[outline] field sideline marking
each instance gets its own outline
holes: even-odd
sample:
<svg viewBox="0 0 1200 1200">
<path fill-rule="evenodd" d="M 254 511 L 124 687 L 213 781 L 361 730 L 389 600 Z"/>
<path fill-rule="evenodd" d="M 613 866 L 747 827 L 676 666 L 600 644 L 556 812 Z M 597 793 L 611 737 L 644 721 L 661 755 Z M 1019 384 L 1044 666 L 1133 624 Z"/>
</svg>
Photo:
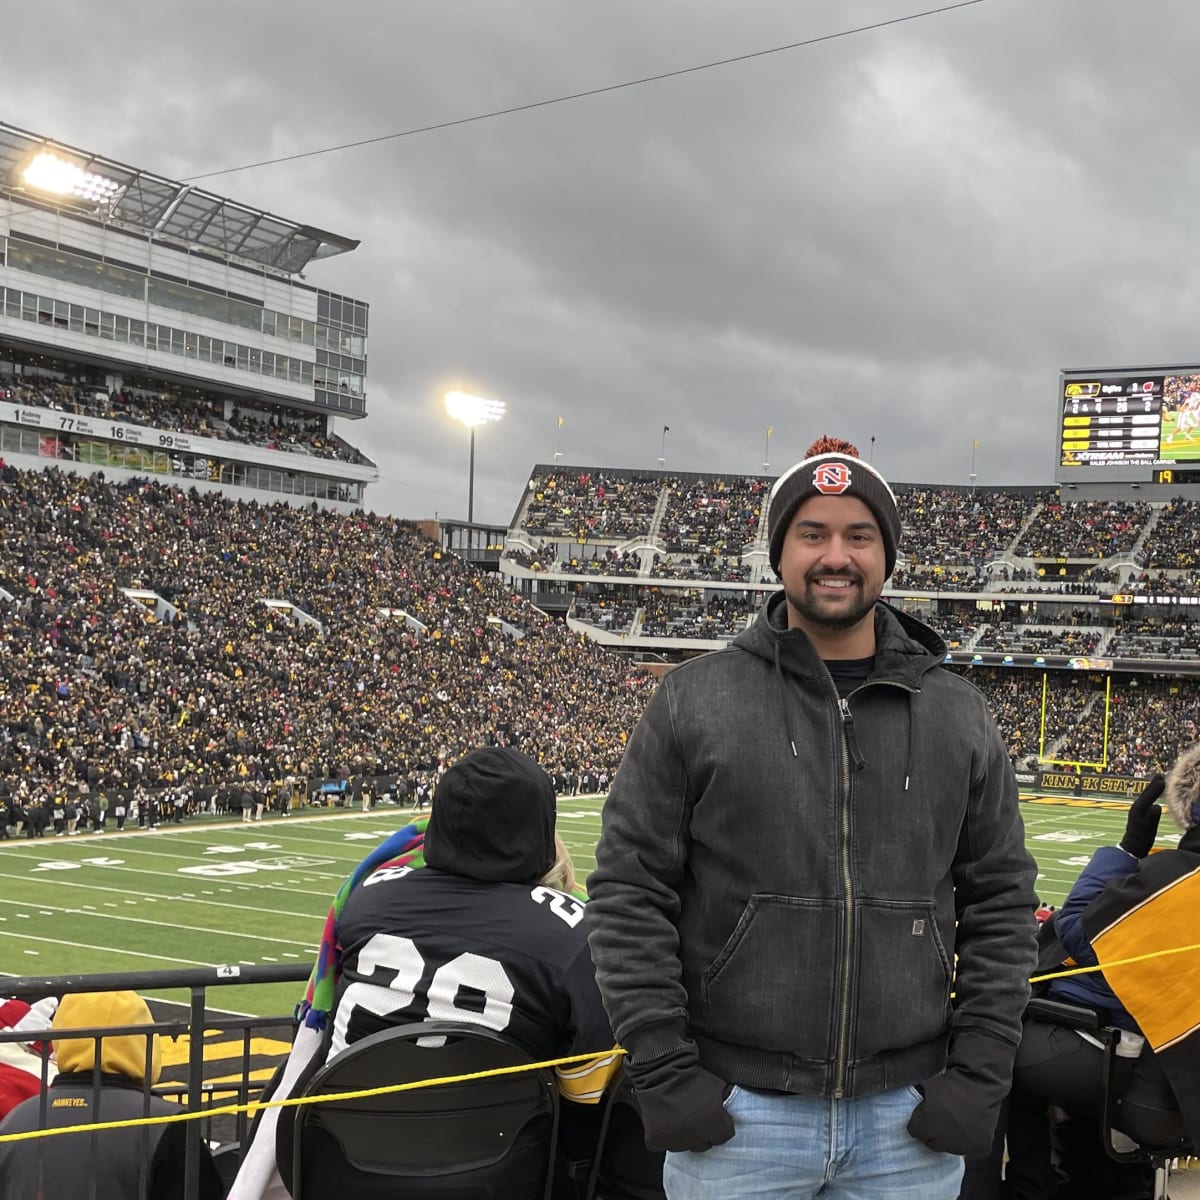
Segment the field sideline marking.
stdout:
<svg viewBox="0 0 1200 1200">
<path fill-rule="evenodd" d="M 0 930 L 0 937 L 18 938 L 24 941 L 47 943 L 57 946 L 84 949 L 101 954 L 119 954 L 151 960 L 168 962 L 201 967 L 216 967 L 224 964 L 164 956 L 142 951 L 126 950 L 110 946 L 101 947 L 90 944 L 85 944 L 29 935 L 17 930 Z"/>
<path fill-rule="evenodd" d="M 261 879 L 255 884 L 235 882 L 241 879 L 249 879 L 251 876 L 225 876 L 225 877 L 211 877 L 212 881 L 225 878 L 241 889 L 260 893 L 264 890 L 276 892 L 290 892 L 305 896 L 330 896 L 332 892 L 315 893 L 295 888 L 289 888 L 281 885 L 265 884 Z M 179 872 L 159 871 L 122 865 L 114 866 L 94 867 L 93 869 L 111 872 L 130 873 L 169 879 L 181 885 L 188 881 L 189 876 L 182 876 Z M 62 872 L 46 872 L 47 878 L 54 878 L 56 882 L 62 882 Z M 259 872 L 259 874 L 271 874 L 268 872 Z M 337 876 L 339 880 L 345 876 Z M 192 876 L 197 879 L 203 877 Z"/>
<path fill-rule="evenodd" d="M 113 921 L 154 926 L 168 929 L 173 928 L 197 934 L 216 934 L 228 937 L 252 938 L 264 942 L 311 947 L 311 939 L 276 938 L 263 934 L 241 932 L 237 930 L 220 930 L 165 921 L 127 916 L 116 913 L 85 912 L 76 906 L 46 905 L 50 912 L 39 915 L 51 915 L 57 913 L 95 917 L 109 922 Z M 0 904 L 21 907 L 31 907 L 26 901 L 0 899 Z"/>
<path fill-rule="evenodd" d="M 83 888 L 89 892 L 112 892 L 124 896 L 139 896 L 144 900 L 163 900 L 201 905 L 205 907 L 235 908 L 240 912 L 246 912 L 246 904 L 237 904 L 232 900 L 193 900 L 181 901 L 178 894 L 172 895 L 162 892 L 135 892 L 127 888 L 112 888 L 86 880 L 65 880 L 63 871 L 47 871 L 40 875 L 6 875 L 4 871 L 0 871 L 0 880 L 11 880 L 15 883 L 48 883 L 57 888 Z M 256 905 L 256 912 L 268 913 L 273 917 L 294 917 L 300 920 L 325 920 L 324 914 L 295 912 L 294 908 L 264 908 Z M 91 870 L 102 871 L 112 871 L 120 869 L 113 866 L 96 866 Z M 150 871 L 140 871 L 133 874 L 150 875 Z M 313 892 L 302 892 L 301 895 L 313 896 Z M 248 890 L 252 890 L 250 884 L 241 884 Z M 80 905 L 84 912 L 89 912 L 85 905 Z"/>
</svg>

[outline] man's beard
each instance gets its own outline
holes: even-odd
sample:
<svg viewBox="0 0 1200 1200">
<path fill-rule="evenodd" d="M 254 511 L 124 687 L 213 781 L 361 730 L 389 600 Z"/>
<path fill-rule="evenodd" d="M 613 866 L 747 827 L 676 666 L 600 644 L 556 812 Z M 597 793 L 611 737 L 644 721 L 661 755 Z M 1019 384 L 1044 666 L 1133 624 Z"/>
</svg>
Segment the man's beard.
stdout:
<svg viewBox="0 0 1200 1200">
<path fill-rule="evenodd" d="M 855 627 L 872 611 L 879 598 L 879 592 L 870 597 L 863 587 L 863 580 L 853 578 L 853 587 L 858 590 L 859 598 L 857 603 L 833 613 L 826 611 L 819 597 L 814 597 L 812 584 L 821 578 L 851 578 L 847 576 L 816 576 L 805 580 L 805 591 L 800 593 L 785 589 L 786 600 L 794 612 L 810 625 L 830 630 L 843 630 Z"/>
</svg>

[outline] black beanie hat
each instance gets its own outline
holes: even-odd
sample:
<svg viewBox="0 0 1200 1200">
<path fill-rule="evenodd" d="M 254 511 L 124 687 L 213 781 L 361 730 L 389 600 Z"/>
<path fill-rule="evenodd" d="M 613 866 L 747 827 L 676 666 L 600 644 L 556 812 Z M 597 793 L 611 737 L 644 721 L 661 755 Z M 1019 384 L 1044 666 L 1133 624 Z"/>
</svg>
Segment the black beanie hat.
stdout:
<svg viewBox="0 0 1200 1200">
<path fill-rule="evenodd" d="M 472 751 L 448 769 L 437 784 L 424 844 L 425 865 L 445 872 L 490 882 L 535 882 L 544 876 L 555 860 L 554 833 L 557 801 L 550 777 L 533 759 L 511 748 L 487 747 Z"/>
<path fill-rule="evenodd" d="M 866 504 L 876 518 L 884 542 L 886 566 L 885 578 L 890 577 L 895 565 L 901 525 L 895 496 L 881 474 L 859 458 L 857 448 L 847 441 L 824 436 L 810 447 L 804 460 L 796 464 L 777 479 L 771 490 L 768 505 L 768 537 L 770 566 L 778 573 L 784 538 L 798 507 L 811 496 L 819 494 L 853 496 Z"/>
</svg>

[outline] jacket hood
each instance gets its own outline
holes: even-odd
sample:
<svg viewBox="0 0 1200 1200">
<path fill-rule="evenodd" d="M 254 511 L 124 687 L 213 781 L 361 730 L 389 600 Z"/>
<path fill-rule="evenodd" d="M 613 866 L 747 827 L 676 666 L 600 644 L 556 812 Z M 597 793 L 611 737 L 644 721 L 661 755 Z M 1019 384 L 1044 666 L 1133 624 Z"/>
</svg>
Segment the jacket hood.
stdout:
<svg viewBox="0 0 1200 1200">
<path fill-rule="evenodd" d="M 1200 742 L 1181 753 L 1167 775 L 1162 803 L 1181 830 L 1186 831 L 1200 824 Z"/>
<path fill-rule="evenodd" d="M 935 631 L 915 618 L 879 600 L 874 611 L 876 639 L 876 676 L 889 678 L 919 688 L 921 678 L 927 671 L 943 663 L 947 650 L 944 642 Z M 807 636 L 801 630 L 787 628 L 786 599 L 782 591 L 771 595 L 760 611 L 754 624 L 733 641 L 732 645 L 772 662 L 778 661 L 784 671 L 811 678 L 820 672 L 820 659 Z"/>
<path fill-rule="evenodd" d="M 52 1030 L 131 1026 L 153 1024 L 153 1018 L 145 1002 L 133 991 L 69 994 L 62 998 L 52 1022 Z M 146 1035 L 127 1034 L 102 1037 L 99 1044 L 101 1074 L 122 1074 L 139 1084 L 145 1080 L 147 1063 Z M 97 1042 L 94 1037 L 61 1039 L 55 1033 L 54 1040 L 58 1070 L 65 1073 L 92 1072 L 96 1065 Z M 150 1084 L 157 1083 L 161 1069 L 160 1039 L 151 1034 Z"/>
<path fill-rule="evenodd" d="M 447 770 L 436 787 L 424 844 L 425 865 L 445 872 L 489 882 L 535 882 L 545 875 L 555 861 L 554 833 L 556 806 L 553 784 L 544 770 L 528 756 L 509 748 L 491 747 L 474 750 Z"/>
</svg>

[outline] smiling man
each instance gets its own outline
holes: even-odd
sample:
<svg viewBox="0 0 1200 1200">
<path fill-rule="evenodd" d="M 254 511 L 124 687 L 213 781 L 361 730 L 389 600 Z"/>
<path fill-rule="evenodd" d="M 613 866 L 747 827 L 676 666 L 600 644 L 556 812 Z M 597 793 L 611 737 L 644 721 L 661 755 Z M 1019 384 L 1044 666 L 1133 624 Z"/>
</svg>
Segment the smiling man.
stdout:
<svg viewBox="0 0 1200 1200">
<path fill-rule="evenodd" d="M 666 676 L 633 734 L 606 804 L 588 913 L 598 981 L 637 1091 L 649 1146 L 668 1151 L 664 1181 L 671 1200 L 745 1196 L 832 1200 L 954 1200 L 965 1156 L 988 1150 L 1011 1073 L 1034 958 L 1034 865 L 1026 850 L 1009 756 L 982 697 L 965 679 L 943 668 L 945 647 L 933 631 L 879 599 L 896 560 L 902 525 L 890 486 L 847 442 L 825 438 L 775 483 L 767 510 L 770 559 L 784 586 L 728 649 L 686 662 Z"/>
</svg>

